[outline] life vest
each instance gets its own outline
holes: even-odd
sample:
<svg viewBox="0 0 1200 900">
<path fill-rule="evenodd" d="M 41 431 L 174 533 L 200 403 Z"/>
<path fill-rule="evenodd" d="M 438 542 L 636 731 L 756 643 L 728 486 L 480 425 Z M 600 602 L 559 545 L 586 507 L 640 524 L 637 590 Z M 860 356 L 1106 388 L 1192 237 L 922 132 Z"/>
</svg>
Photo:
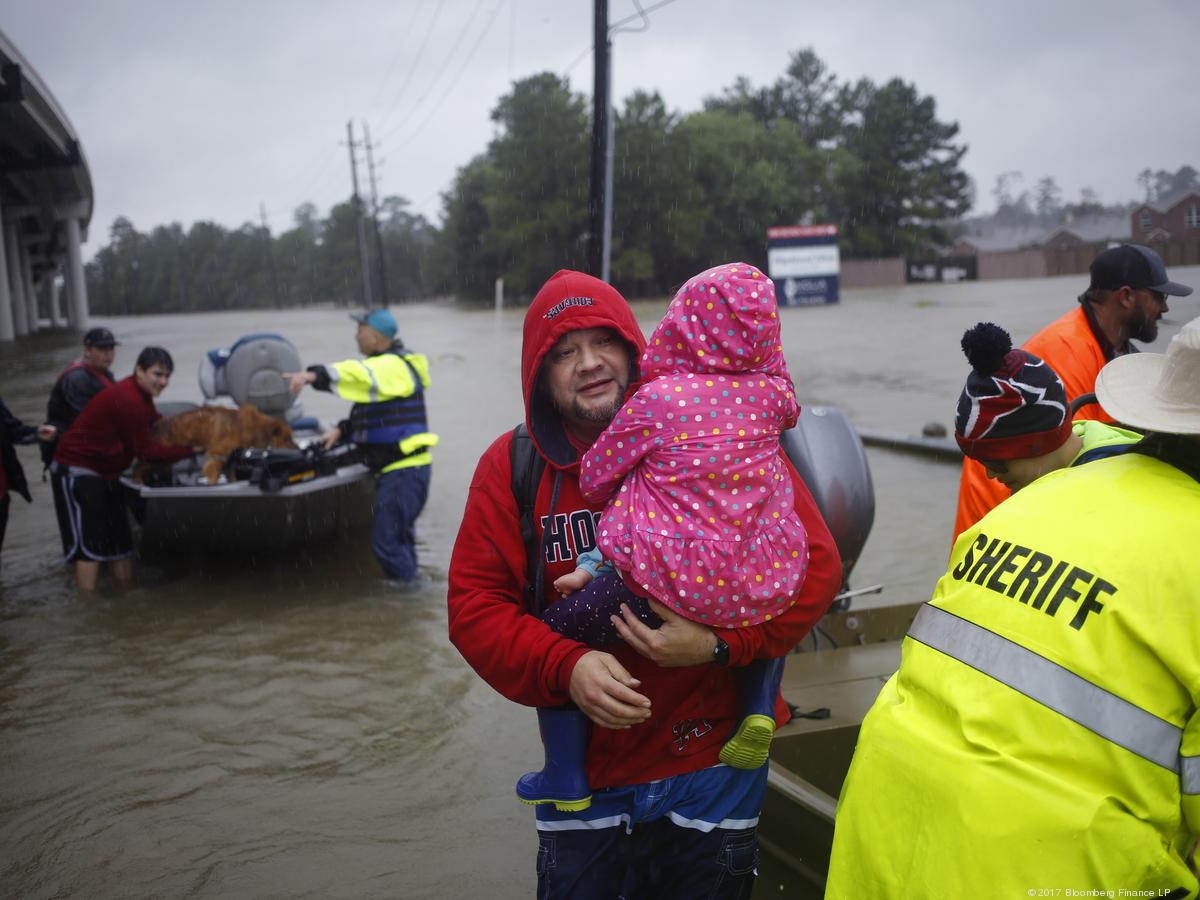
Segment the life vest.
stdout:
<svg viewBox="0 0 1200 900">
<path fill-rule="evenodd" d="M 348 439 L 360 447 L 365 464 L 374 471 L 385 472 L 400 468 L 429 464 L 429 449 L 438 442 L 437 436 L 431 433 L 428 425 L 422 377 L 410 356 L 427 367 L 423 357 L 392 349 L 361 361 L 346 361 L 329 366 L 338 374 L 337 389 L 339 395 L 355 401 L 349 416 Z M 387 399 L 372 399 L 378 395 L 390 395 Z"/>
<path fill-rule="evenodd" d="M 1200 532 L 1200 483 L 1169 464 L 1133 452 L 1046 475 L 992 511 L 957 540 L 949 567 L 903 643 L 902 662 L 864 721 L 838 810 L 827 897 L 1020 897 L 1037 888 L 1156 890 L 1155 896 L 1193 897 L 1198 881 L 1183 860 L 1193 836 L 1200 833 L 1200 653 L 1200 618 L 1194 613 L 1200 565 L 1193 538 Z"/>
</svg>

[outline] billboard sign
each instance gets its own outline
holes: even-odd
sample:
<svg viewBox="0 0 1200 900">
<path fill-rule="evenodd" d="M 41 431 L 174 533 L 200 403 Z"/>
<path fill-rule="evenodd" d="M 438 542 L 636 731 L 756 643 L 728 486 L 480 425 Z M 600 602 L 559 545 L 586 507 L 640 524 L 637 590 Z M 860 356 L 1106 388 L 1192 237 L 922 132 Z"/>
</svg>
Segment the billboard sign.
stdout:
<svg viewBox="0 0 1200 900">
<path fill-rule="evenodd" d="M 768 273 L 776 285 L 777 298 L 780 305 L 810 305 L 838 302 L 838 280 L 840 269 L 840 256 L 837 243 L 837 228 L 833 225 L 804 225 L 768 228 Z"/>
<path fill-rule="evenodd" d="M 910 283 L 931 282 L 951 283 L 960 281 L 977 279 L 977 256 L 948 256 L 928 259 L 906 259 L 906 281 Z"/>
</svg>

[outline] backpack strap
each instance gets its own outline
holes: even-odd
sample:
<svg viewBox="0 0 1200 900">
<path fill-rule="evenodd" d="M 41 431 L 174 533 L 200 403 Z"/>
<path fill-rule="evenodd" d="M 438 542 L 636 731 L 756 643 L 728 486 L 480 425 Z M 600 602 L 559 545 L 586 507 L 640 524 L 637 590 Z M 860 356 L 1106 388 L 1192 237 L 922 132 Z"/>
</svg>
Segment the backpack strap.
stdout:
<svg viewBox="0 0 1200 900">
<path fill-rule="evenodd" d="M 547 463 L 537 450 L 524 422 L 514 428 L 510 446 L 511 488 L 518 507 L 521 534 L 526 553 L 526 580 L 524 595 L 527 607 L 535 615 L 540 614 L 542 606 L 542 585 L 544 569 L 544 548 L 539 546 L 534 519 L 537 491 Z"/>
</svg>

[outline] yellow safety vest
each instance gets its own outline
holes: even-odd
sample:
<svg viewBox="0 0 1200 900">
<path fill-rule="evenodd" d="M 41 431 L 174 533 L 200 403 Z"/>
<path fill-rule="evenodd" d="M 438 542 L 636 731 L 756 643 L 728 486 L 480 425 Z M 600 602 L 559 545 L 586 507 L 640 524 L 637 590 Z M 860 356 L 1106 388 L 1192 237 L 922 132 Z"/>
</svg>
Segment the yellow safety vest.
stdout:
<svg viewBox="0 0 1200 900">
<path fill-rule="evenodd" d="M 350 359 L 325 365 L 330 374 L 333 388 L 339 396 L 359 406 L 384 404 L 413 397 L 428 388 L 430 383 L 428 358 L 423 354 L 388 351 L 362 360 Z M 420 426 L 400 429 L 405 433 L 394 442 L 395 454 L 402 457 L 379 468 L 379 474 L 410 467 L 429 465 L 433 459 L 429 450 L 439 442 L 438 436 L 428 430 L 422 404 Z M 357 418 L 353 410 L 351 420 L 352 426 Z M 415 372 L 420 384 L 414 378 Z"/>
<path fill-rule="evenodd" d="M 1200 825 L 1200 483 L 1168 464 L 1141 454 L 1130 453 L 1049 474 L 1002 504 L 957 539 L 948 570 L 904 640 L 900 670 L 888 681 L 864 722 L 839 804 L 826 898 L 995 898 L 1123 895 L 1118 891 L 1162 891 L 1151 896 L 1195 897 L 1198 881 L 1183 859 Z"/>
</svg>

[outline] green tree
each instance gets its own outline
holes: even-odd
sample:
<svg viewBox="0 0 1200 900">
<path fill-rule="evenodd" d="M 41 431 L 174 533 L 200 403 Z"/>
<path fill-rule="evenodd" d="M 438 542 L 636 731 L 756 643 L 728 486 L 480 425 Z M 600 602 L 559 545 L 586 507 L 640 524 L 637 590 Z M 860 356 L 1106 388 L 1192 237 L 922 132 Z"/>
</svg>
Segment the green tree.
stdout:
<svg viewBox="0 0 1200 900">
<path fill-rule="evenodd" d="M 707 111 L 687 117 L 678 130 L 688 183 L 679 199 L 679 212 L 673 233 L 682 251 L 680 267 L 670 273 L 673 280 L 682 280 L 705 266 L 736 259 L 765 266 L 766 231 L 770 226 L 795 222 L 814 209 L 817 199 L 815 183 L 823 169 L 824 155 L 806 144 L 795 125 L 782 119 L 769 128 L 749 115 Z"/>
<path fill-rule="evenodd" d="M 331 301 L 340 306 L 361 306 L 363 296 L 358 247 L 356 241 L 356 212 L 354 204 L 349 200 L 334 206 L 322 227 L 319 245 L 316 250 L 317 268 L 316 293 L 319 301 Z"/>
<path fill-rule="evenodd" d="M 1053 176 L 1046 176 L 1038 180 L 1035 190 L 1035 208 L 1038 216 L 1046 223 L 1055 220 L 1062 210 L 1062 192 Z"/>
<path fill-rule="evenodd" d="M 482 239 L 484 248 L 498 259 L 507 288 L 512 292 L 532 294 L 548 276 L 561 267 L 580 268 L 585 265 L 588 222 L 587 205 L 590 165 L 590 124 L 587 105 L 582 96 L 571 93 L 567 79 L 546 72 L 514 83 L 512 92 L 501 99 L 491 116 L 500 131 L 489 147 L 488 156 L 496 176 L 487 202 L 489 222 Z"/>
<path fill-rule="evenodd" d="M 571 92 L 565 79 L 547 72 L 515 82 L 510 93 L 501 98 L 491 115 L 498 129 L 486 152 L 458 171 L 453 188 L 444 195 L 444 226 L 430 255 L 436 281 L 453 291 L 474 296 L 490 296 L 495 278 L 503 276 L 507 293 L 530 296 L 552 272 L 561 267 L 581 268 L 586 262 L 587 195 L 589 176 L 589 120 L 585 99 Z"/>
<path fill-rule="evenodd" d="M 1185 165 L 1173 173 L 1166 170 L 1158 170 L 1153 174 L 1154 196 L 1154 201 L 1170 201 L 1189 191 L 1200 190 L 1200 182 L 1197 170 L 1189 165 Z"/>
<path fill-rule="evenodd" d="M 816 147 L 837 137 L 841 127 L 838 80 L 810 47 L 793 53 L 784 76 L 768 87 L 756 88 L 744 77 L 740 77 L 718 98 L 710 98 L 705 103 L 705 110 L 750 114 L 769 128 L 780 120 L 790 121 L 798 130 L 803 140 L 811 146 Z"/>
<path fill-rule="evenodd" d="M 843 120 L 841 146 L 858 161 L 858 165 L 846 168 L 830 192 L 831 208 L 841 229 L 843 249 L 853 258 L 921 254 L 949 241 L 946 222 L 963 214 L 971 205 L 970 179 L 958 166 L 967 147 L 953 143 L 958 131 L 957 124 L 938 121 L 933 97 L 921 97 L 914 85 L 895 79 L 880 87 L 864 79 L 842 89 Z"/>
<path fill-rule="evenodd" d="M 380 204 L 380 226 L 386 266 L 389 291 L 391 299 L 409 299 L 422 296 L 425 289 L 425 272 L 429 251 L 436 231 L 423 216 L 410 213 L 407 209 L 410 201 L 400 196 L 387 196 Z"/>
<path fill-rule="evenodd" d="M 502 272 L 499 258 L 484 246 L 483 236 L 489 227 L 491 219 L 487 202 L 496 176 L 486 156 L 480 155 L 458 170 L 451 189 L 442 195 L 445 222 L 431 245 L 429 256 L 429 281 L 435 291 L 454 293 L 476 297 L 488 296 L 494 281 Z"/>
<path fill-rule="evenodd" d="M 814 188 L 818 217 L 840 226 L 842 252 L 857 257 L 925 252 L 949 239 L 945 222 L 964 213 L 971 204 L 971 183 L 959 166 L 965 147 L 954 143 L 958 125 L 938 121 L 934 99 L 920 96 L 915 87 L 896 78 L 881 87 L 865 79 L 841 85 L 816 54 L 807 48 L 792 54 L 786 74 L 769 87 L 757 89 L 742 77 L 719 98 L 707 100 L 708 110 L 748 114 L 773 131 L 783 122 L 791 123 L 806 146 L 826 153 Z"/>
<path fill-rule="evenodd" d="M 671 279 L 681 266 L 680 234 L 685 225 L 680 201 L 690 181 L 684 166 L 683 138 L 678 132 L 682 117 L 668 110 L 660 94 L 638 91 L 629 97 L 614 121 L 613 194 L 611 260 L 611 279 L 632 295 L 661 294 L 669 288 Z"/>
</svg>

